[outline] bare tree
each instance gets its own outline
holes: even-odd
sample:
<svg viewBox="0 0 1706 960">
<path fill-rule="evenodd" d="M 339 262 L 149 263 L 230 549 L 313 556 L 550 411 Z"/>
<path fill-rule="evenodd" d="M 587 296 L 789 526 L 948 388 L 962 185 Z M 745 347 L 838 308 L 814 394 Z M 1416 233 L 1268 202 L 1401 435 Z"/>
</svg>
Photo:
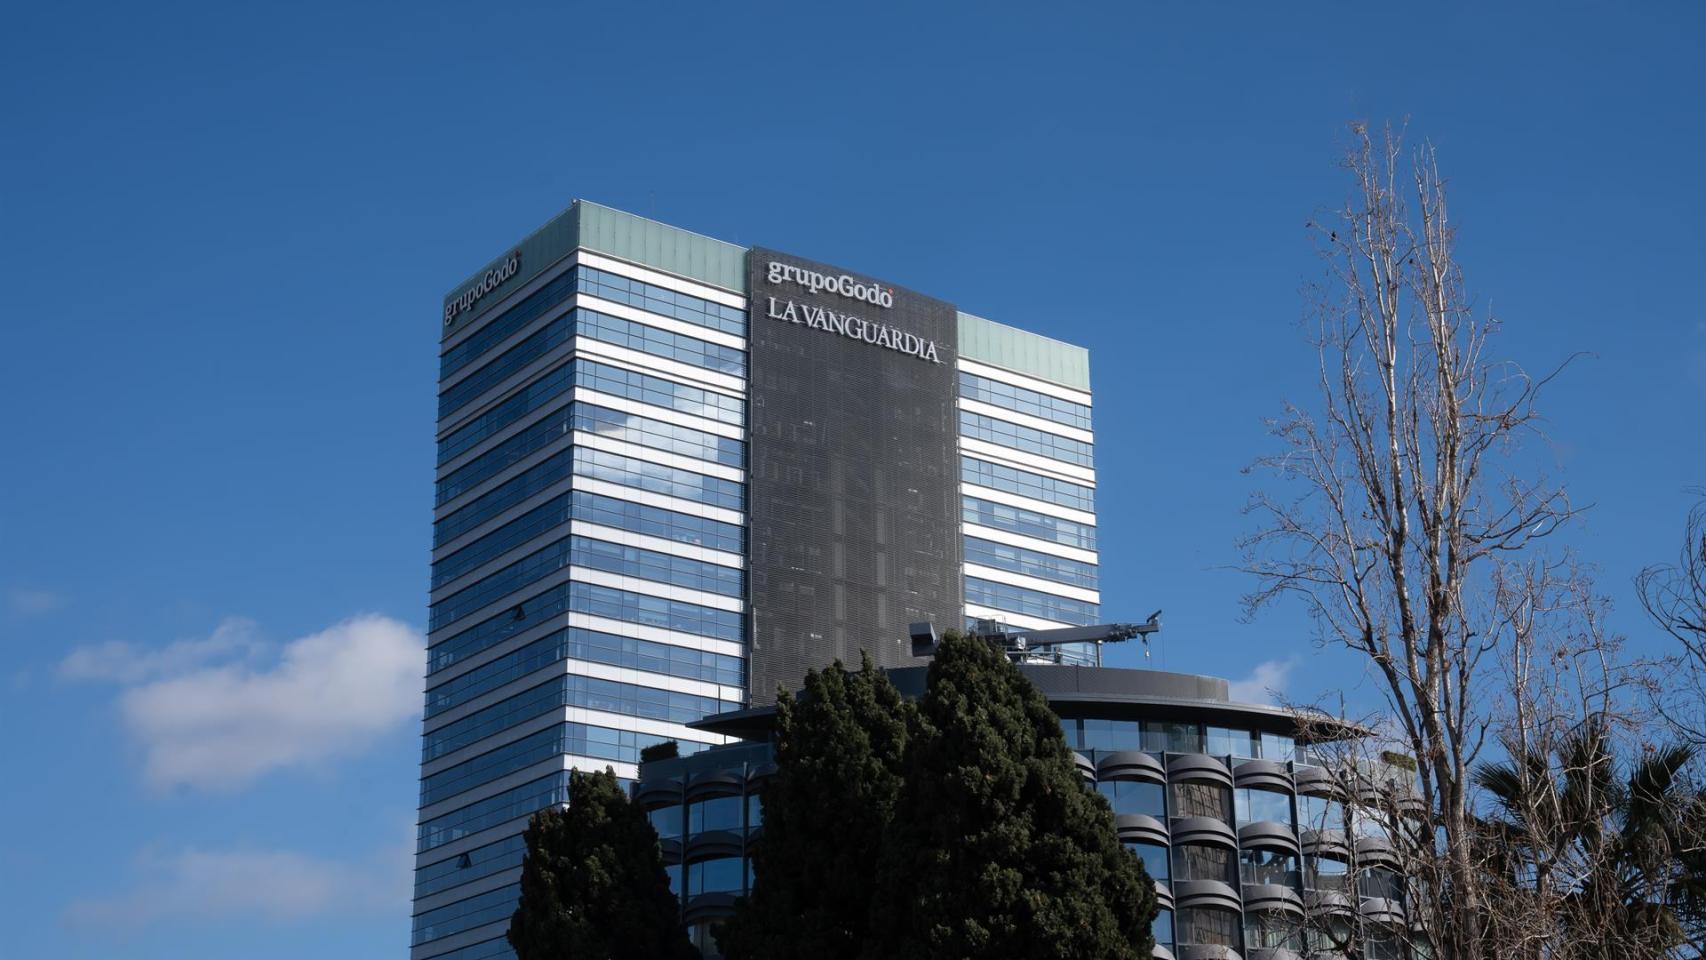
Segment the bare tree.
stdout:
<svg viewBox="0 0 1706 960">
<path fill-rule="evenodd" d="M 1484 696 L 1493 671 L 1487 658 L 1511 642 L 1521 591 L 1500 590 L 1499 573 L 1574 515 L 1566 492 L 1523 463 L 1522 442 L 1538 435 L 1537 397 L 1546 381 L 1488 355 L 1497 322 L 1473 308 L 1455 252 L 1455 230 L 1448 216 L 1446 185 L 1430 146 L 1408 153 L 1390 128 L 1378 139 L 1356 124 L 1344 165 L 1354 185 L 1348 203 L 1316 224 L 1329 270 L 1310 303 L 1319 361 L 1317 404 L 1291 405 L 1269 426 L 1282 448 L 1255 465 L 1278 476 L 1284 493 L 1258 494 L 1250 506 L 1261 528 L 1243 542 L 1247 568 L 1260 582 L 1247 601 L 1250 613 L 1283 595 L 1302 598 L 1327 641 L 1361 654 L 1381 683 L 1398 735 L 1415 761 L 1421 809 L 1419 835 L 1440 840 L 1434 871 L 1417 878 L 1436 893 L 1415 899 L 1439 958 L 1485 957 L 1482 928 L 1487 915 L 1470 773 L 1492 727 Z"/>
<path fill-rule="evenodd" d="M 1648 615 L 1679 644 L 1680 683 L 1671 686 L 1660 705 L 1667 718 L 1691 744 L 1706 746 L 1706 490 L 1701 499 L 1690 511 L 1685 522 L 1682 546 L 1676 563 L 1646 567 L 1636 578 L 1636 587 Z"/>
</svg>

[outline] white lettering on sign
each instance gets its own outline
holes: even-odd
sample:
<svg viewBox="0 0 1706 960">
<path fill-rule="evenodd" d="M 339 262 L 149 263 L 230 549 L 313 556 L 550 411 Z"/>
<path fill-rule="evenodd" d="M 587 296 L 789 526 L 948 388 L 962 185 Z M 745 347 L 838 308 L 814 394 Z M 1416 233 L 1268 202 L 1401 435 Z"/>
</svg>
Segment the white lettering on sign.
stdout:
<svg viewBox="0 0 1706 960">
<path fill-rule="evenodd" d="M 458 315 L 471 309 L 486 295 L 513 278 L 519 271 L 521 263 L 521 253 L 517 249 L 502 264 L 487 271 L 480 279 L 464 292 L 453 298 L 444 306 L 444 326 L 450 326 Z"/>
<path fill-rule="evenodd" d="M 940 363 L 937 343 L 880 323 L 834 311 L 824 307 L 768 297 L 768 314 L 770 318 L 798 324 L 884 347 L 935 363 Z"/>
<path fill-rule="evenodd" d="M 768 283 L 777 284 L 788 282 L 796 283 L 814 293 L 826 290 L 848 298 L 884 308 L 891 308 L 894 303 L 893 292 L 874 281 L 866 284 L 849 275 L 832 276 L 791 265 L 769 260 L 767 274 Z"/>
</svg>

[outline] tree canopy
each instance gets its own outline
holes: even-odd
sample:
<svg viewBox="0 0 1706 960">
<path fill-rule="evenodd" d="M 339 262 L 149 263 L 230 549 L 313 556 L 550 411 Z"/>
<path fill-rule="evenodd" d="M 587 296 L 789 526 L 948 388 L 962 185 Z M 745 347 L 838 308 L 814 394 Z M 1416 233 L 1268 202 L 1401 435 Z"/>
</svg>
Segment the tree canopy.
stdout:
<svg viewBox="0 0 1706 960">
<path fill-rule="evenodd" d="M 888 835 L 880 884 L 885 901 L 886 935 L 866 952 L 869 957 L 934 958 L 1010 958 L 1097 960 L 1150 957 L 1156 903 L 1153 886 L 1138 858 L 1121 847 L 1107 802 L 1085 787 L 1053 713 L 1044 697 L 1001 652 L 982 640 L 952 631 L 945 636 L 932 663 L 892 828 Z"/>
<path fill-rule="evenodd" d="M 609 770 L 596 773 L 572 772 L 567 809 L 550 808 L 534 815 L 526 832 L 520 903 L 506 935 L 520 960 L 684 960 L 699 957 L 680 923 L 679 904 L 669 887 L 655 830 Z"/>
<path fill-rule="evenodd" d="M 719 944 L 731 960 L 774 960 L 806 956 L 819 960 L 850 960 L 859 956 L 871 937 L 878 862 L 900 788 L 905 751 L 916 712 L 867 656 L 858 671 L 847 671 L 839 661 L 826 670 L 808 672 L 800 698 L 784 693 L 778 700 L 776 759 L 781 773 L 765 786 L 763 836 L 753 853 L 755 879 L 752 892 L 718 934 Z"/>
</svg>

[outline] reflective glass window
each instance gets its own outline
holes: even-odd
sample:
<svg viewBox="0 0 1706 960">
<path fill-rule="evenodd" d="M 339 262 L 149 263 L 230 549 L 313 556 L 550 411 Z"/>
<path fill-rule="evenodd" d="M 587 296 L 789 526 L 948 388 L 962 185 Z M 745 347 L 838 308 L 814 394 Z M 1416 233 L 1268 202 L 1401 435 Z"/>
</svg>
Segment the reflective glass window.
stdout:
<svg viewBox="0 0 1706 960">
<path fill-rule="evenodd" d="M 1264 759 L 1283 761 L 1295 760 L 1296 746 L 1292 737 L 1283 734 L 1263 733 L 1260 736 L 1260 756 Z"/>
<path fill-rule="evenodd" d="M 1344 806 L 1340 801 L 1324 797 L 1305 795 L 1298 795 L 1299 825 L 1302 830 L 1343 830 L 1345 826 L 1345 815 Z"/>
<path fill-rule="evenodd" d="M 682 836 L 682 826 L 683 814 L 681 805 L 672 803 L 666 806 L 650 809 L 647 813 L 647 817 L 660 839 L 674 839 Z"/>
<path fill-rule="evenodd" d="M 1243 883 L 1280 885 L 1295 889 L 1300 886 L 1301 879 L 1297 859 L 1294 855 L 1280 851 L 1264 849 L 1249 849 L 1241 852 L 1240 876 Z"/>
<path fill-rule="evenodd" d="M 1284 949 L 1300 952 L 1304 949 L 1303 920 L 1278 913 L 1260 912 L 1247 914 L 1244 919 L 1245 949 L 1250 950 L 1259 948 L 1274 949 Z"/>
<path fill-rule="evenodd" d="M 1154 844 L 1129 842 L 1124 842 L 1124 846 L 1138 856 L 1142 861 L 1148 874 L 1152 880 L 1169 881 L 1171 877 L 1170 851 L 1168 847 Z"/>
<path fill-rule="evenodd" d="M 1234 822 L 1231 790 L 1217 783 L 1203 782 L 1174 782 L 1171 786 L 1173 804 L 1172 817 L 1207 817 L 1217 819 L 1230 824 Z"/>
<path fill-rule="evenodd" d="M 1204 753 L 1204 740 L 1201 727 L 1197 724 L 1160 722 L 1154 725 L 1156 730 L 1164 740 L 1168 751 L 1178 753 Z"/>
<path fill-rule="evenodd" d="M 1129 780 L 1109 780 L 1097 782 L 1096 788 L 1108 801 L 1115 814 L 1142 814 L 1160 818 L 1166 816 L 1164 790 L 1160 784 Z"/>
<path fill-rule="evenodd" d="M 1080 749 L 1102 751 L 1134 751 L 1142 748 L 1137 721 L 1084 718 L 1082 722 L 1081 742 Z"/>
<path fill-rule="evenodd" d="M 739 893 L 743 890 L 744 870 L 742 859 L 737 856 L 700 861 L 687 865 L 687 887 L 689 897 L 709 893 Z"/>
<path fill-rule="evenodd" d="M 1348 863 L 1334 858 L 1312 856 L 1305 859 L 1307 869 L 1305 877 L 1308 888 L 1316 890 L 1350 893 Z"/>
<path fill-rule="evenodd" d="M 1178 943 L 1182 945 L 1211 945 L 1235 948 L 1239 946 L 1240 925 L 1238 913 L 1208 908 L 1188 908 L 1177 911 L 1176 920 Z"/>
<path fill-rule="evenodd" d="M 1290 795 L 1273 791 L 1250 788 L 1243 788 L 1235 791 L 1237 820 L 1240 826 L 1251 822 L 1269 821 L 1292 827 L 1292 812 Z"/>
<path fill-rule="evenodd" d="M 987 487 L 1089 512 L 1094 512 L 1094 488 L 971 457 L 962 457 L 962 480 L 968 484 Z"/>
<path fill-rule="evenodd" d="M 1176 881 L 1203 880 L 1214 880 L 1234 886 L 1238 884 L 1238 871 L 1233 851 L 1223 848 L 1197 844 L 1181 844 L 1172 849 L 1173 862 L 1172 879 Z"/>
<path fill-rule="evenodd" d="M 1156 944 L 1171 951 L 1175 944 L 1174 937 L 1174 918 L 1173 911 L 1166 909 L 1159 909 L 1156 914 L 1152 926 L 1152 934 Z"/>
<path fill-rule="evenodd" d="M 1401 876 L 1394 871 L 1383 867 L 1371 867 L 1360 872 L 1357 878 L 1359 893 L 1363 897 L 1402 901 L 1404 884 Z"/>
<path fill-rule="evenodd" d="M 1230 756 L 1249 757 L 1254 753 L 1250 731 L 1211 726 L 1206 728 L 1206 752 L 1211 755 L 1222 757 Z"/>
<path fill-rule="evenodd" d="M 689 834 L 696 834 L 709 831 L 737 831 L 743 829 L 742 819 L 744 803 L 740 796 L 722 796 L 699 801 L 689 805 Z"/>
</svg>

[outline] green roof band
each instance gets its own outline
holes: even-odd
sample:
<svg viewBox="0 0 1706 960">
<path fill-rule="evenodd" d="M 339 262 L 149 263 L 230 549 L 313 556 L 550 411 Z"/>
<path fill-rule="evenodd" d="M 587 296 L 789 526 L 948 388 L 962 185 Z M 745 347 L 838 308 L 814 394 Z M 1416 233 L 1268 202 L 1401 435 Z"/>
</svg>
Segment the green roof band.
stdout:
<svg viewBox="0 0 1706 960">
<path fill-rule="evenodd" d="M 522 260 L 515 276 L 492 290 L 492 305 L 580 247 L 740 294 L 745 296 L 745 248 L 584 200 L 575 200 L 569 208 L 453 288 L 445 297 L 445 305 L 479 283 L 489 271 L 500 269 L 518 251 Z M 458 328 L 481 311 L 480 305 L 461 313 L 450 329 Z"/>
<path fill-rule="evenodd" d="M 746 248 L 585 200 L 575 200 L 569 208 L 452 289 L 445 297 L 446 305 L 482 280 L 489 270 L 500 270 L 517 251 L 521 257 L 519 270 L 492 292 L 490 306 L 580 247 L 746 296 Z M 958 315 L 959 352 L 963 357 L 1084 391 L 1090 390 L 1088 350 L 966 313 Z M 448 334 L 482 311 L 475 305 L 444 331 Z"/>
<path fill-rule="evenodd" d="M 959 353 L 962 357 L 1080 390 L 1090 391 L 1089 353 L 1087 349 L 959 311 L 958 316 Z"/>
</svg>

